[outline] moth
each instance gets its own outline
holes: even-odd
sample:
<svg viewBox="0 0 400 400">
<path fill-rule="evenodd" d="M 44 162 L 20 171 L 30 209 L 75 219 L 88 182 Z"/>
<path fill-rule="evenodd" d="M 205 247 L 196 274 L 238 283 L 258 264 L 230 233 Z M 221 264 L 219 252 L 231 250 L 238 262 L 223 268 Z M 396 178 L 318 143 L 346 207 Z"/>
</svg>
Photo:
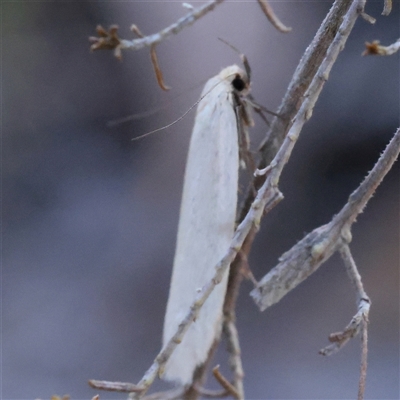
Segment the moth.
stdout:
<svg viewBox="0 0 400 400">
<path fill-rule="evenodd" d="M 210 281 L 215 272 L 215 266 L 226 253 L 234 233 L 238 195 L 239 163 L 248 149 L 247 127 L 253 124 L 245 98 L 249 93 L 250 85 L 248 76 L 240 67 L 233 65 L 222 70 L 219 74 L 208 81 L 203 90 L 198 106 L 187 159 L 173 270 L 164 324 L 163 341 L 164 347 L 174 334 L 187 313 L 199 290 Z M 190 385 L 197 367 L 204 363 L 214 342 L 221 334 L 223 314 L 223 307 L 229 271 L 227 271 L 222 280 L 215 288 L 201 309 L 198 317 L 192 324 L 181 342 L 175 349 L 165 367 L 161 378 L 184 385 Z"/>
</svg>

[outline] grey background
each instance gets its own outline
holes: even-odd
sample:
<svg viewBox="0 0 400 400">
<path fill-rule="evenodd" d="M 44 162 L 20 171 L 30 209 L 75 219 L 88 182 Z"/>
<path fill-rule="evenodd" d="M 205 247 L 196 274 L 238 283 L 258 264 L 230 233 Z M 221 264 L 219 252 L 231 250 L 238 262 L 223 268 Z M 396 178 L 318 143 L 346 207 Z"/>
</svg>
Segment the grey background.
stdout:
<svg viewBox="0 0 400 400">
<path fill-rule="evenodd" d="M 49 399 L 51 395 L 69 393 L 72 399 L 88 399 L 97 393 L 86 384 L 89 378 L 137 382 L 158 352 L 172 262 L 185 160 L 194 112 L 172 128 L 135 143 L 130 138 L 172 122 L 196 102 L 205 80 L 227 65 L 240 62 L 236 54 L 216 39 L 222 36 L 248 55 L 253 71 L 253 94 L 260 103 L 275 111 L 300 58 L 328 10 L 332 2 L 274 2 L 274 10 L 294 32 L 285 35 L 274 31 L 255 2 L 226 2 L 192 26 L 158 46 L 158 56 L 170 93 L 161 92 L 155 81 L 147 48 L 137 52 L 124 52 L 122 64 L 108 52 L 89 53 L 88 36 L 95 35 L 95 25 L 119 23 L 121 36 L 130 38 L 129 24 L 136 23 L 145 34 L 155 33 L 186 13 L 179 2 L 2 2 L 3 189 L 2 252 L 2 399 Z M 388 58 L 360 57 L 365 41 L 379 39 L 386 45 L 399 38 L 399 2 L 389 17 L 380 16 L 384 2 L 369 2 L 366 11 L 378 19 L 375 27 L 359 20 L 329 79 L 283 175 L 281 187 L 286 199 L 264 220 L 250 258 L 251 268 L 258 279 L 277 263 L 277 258 L 311 230 L 331 219 L 372 166 L 399 124 L 399 54 Z M 355 311 L 355 297 L 339 258 L 335 256 L 307 281 L 266 312 L 260 314 L 249 297 L 250 283 L 243 283 L 238 306 L 238 321 L 245 373 L 247 399 L 348 399 L 356 397 L 360 355 L 360 343 L 357 338 L 336 355 L 325 359 L 316 352 L 327 344 L 327 334 L 344 328 Z M 399 399 L 399 169 L 397 163 L 354 226 L 352 249 L 373 304 L 370 318 L 369 363 L 366 399 Z M 109 120 L 158 108 L 163 109 L 153 117 L 107 129 Z M 251 133 L 254 150 L 266 132 L 266 126 L 258 119 Z M 216 360 L 228 374 L 223 345 Z M 124 394 L 100 393 L 100 399 L 126 398 Z M 218 387 L 210 378 L 208 387 Z M 166 388 L 161 381 L 154 388 Z"/>
</svg>

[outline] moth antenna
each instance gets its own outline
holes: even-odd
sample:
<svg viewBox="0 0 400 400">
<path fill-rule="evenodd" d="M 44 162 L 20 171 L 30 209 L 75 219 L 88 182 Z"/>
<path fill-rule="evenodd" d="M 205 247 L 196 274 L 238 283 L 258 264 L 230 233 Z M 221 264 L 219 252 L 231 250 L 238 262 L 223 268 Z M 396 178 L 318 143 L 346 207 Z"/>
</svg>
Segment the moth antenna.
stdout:
<svg viewBox="0 0 400 400">
<path fill-rule="evenodd" d="M 251 82 L 251 68 L 247 58 L 246 55 L 239 51 L 237 48 L 227 41 L 219 37 L 218 39 L 222 42 L 228 46 L 240 56 L 242 62 L 246 72 L 249 82 Z"/>
<path fill-rule="evenodd" d="M 185 113 L 178 118 L 172 122 L 164 126 L 151 131 L 138 136 L 134 138 L 131 138 L 131 141 L 135 141 L 141 139 L 150 135 L 168 128 L 174 125 L 184 118 L 194 107 L 212 91 L 217 85 L 221 83 L 222 82 L 220 82 L 215 85 L 195 102 Z"/>
<path fill-rule="evenodd" d="M 169 107 L 170 103 L 164 104 L 160 106 L 150 105 L 151 108 L 149 110 L 139 113 L 131 114 L 127 116 L 111 120 L 106 123 L 107 127 L 112 128 L 121 124 L 140 119 L 149 117 Z M 185 91 L 178 94 L 171 99 L 172 102 L 195 89 L 197 89 L 201 86 L 204 86 L 204 83 L 210 78 L 207 78 L 200 81 L 194 85 L 190 87 Z"/>
</svg>

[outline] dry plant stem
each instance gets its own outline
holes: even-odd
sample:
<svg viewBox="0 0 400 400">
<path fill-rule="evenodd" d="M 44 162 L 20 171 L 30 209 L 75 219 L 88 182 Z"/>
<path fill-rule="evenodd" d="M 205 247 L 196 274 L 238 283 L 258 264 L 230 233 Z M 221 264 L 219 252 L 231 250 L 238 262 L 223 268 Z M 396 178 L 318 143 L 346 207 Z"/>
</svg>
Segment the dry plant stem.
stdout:
<svg viewBox="0 0 400 400">
<path fill-rule="evenodd" d="M 356 336 L 359 332 L 367 329 L 366 320 L 367 322 L 370 308 L 370 300 L 364 290 L 360 275 L 348 245 L 344 244 L 339 250 L 340 253 L 345 265 L 348 275 L 357 294 L 357 302 L 358 310 L 356 314 L 342 332 L 337 332 L 330 334 L 329 339 L 332 344 L 319 351 L 320 354 L 325 355 L 331 355 L 335 353 L 347 343 L 352 338 Z M 366 374 L 366 365 L 364 371 Z"/>
<path fill-rule="evenodd" d="M 344 245 L 339 251 L 342 258 L 344 262 L 348 275 L 357 295 L 357 303 L 359 303 L 363 300 L 370 302 L 369 298 L 364 289 L 361 278 L 354 260 L 351 253 L 350 249 L 348 245 Z"/>
<path fill-rule="evenodd" d="M 250 293 L 254 300 L 262 311 L 278 301 L 314 272 L 337 250 L 344 244 L 351 241 L 350 228 L 371 197 L 380 183 L 395 161 L 400 151 L 400 130 L 399 128 L 374 167 L 357 189 L 349 196 L 349 200 L 339 213 L 334 216 L 331 222 L 316 229 L 307 235 L 280 258 L 280 263 L 261 279 L 257 287 Z"/>
<path fill-rule="evenodd" d="M 88 382 L 91 387 L 95 389 L 98 389 L 108 391 L 124 392 L 128 393 L 133 392 L 141 392 L 143 391 L 143 387 L 138 387 L 135 385 L 130 383 L 120 382 L 115 382 L 96 380 L 89 380 Z"/>
<path fill-rule="evenodd" d="M 155 44 L 150 46 L 150 52 L 151 60 L 155 73 L 157 81 L 159 85 L 162 90 L 166 91 L 170 90 L 170 87 L 166 85 L 164 81 L 162 72 L 158 62 L 158 60 L 156 52 L 156 46 Z"/>
<path fill-rule="evenodd" d="M 389 15 L 392 9 L 392 0 L 385 0 L 384 3 L 384 9 L 382 13 L 382 15 L 386 16 Z"/>
<path fill-rule="evenodd" d="M 313 108 L 323 87 L 325 81 L 328 79 L 330 71 L 339 53 L 343 48 L 350 33 L 359 14 L 363 9 L 365 0 L 353 1 L 353 3 L 344 17 L 343 21 L 326 53 L 325 57 L 314 77 L 307 91 L 304 96 L 304 100 L 282 145 L 271 164 L 277 163 L 277 167 L 272 169 L 267 179 L 271 181 L 274 186 L 278 185 L 280 174 L 283 167 L 289 159 L 291 152 L 298 138 L 304 123 L 311 117 Z M 269 293 L 263 289 L 264 277 L 258 287 L 251 294 L 261 309 L 265 309 L 264 300 L 264 294 L 268 295 Z M 293 257 L 291 249 L 285 256 Z M 309 235 L 303 239 L 309 245 Z M 276 294 L 288 288 L 282 287 L 281 290 L 276 290 Z M 319 229 L 325 230 L 326 226 Z M 316 262 L 311 262 L 312 266 Z M 296 262 L 295 258 L 292 262 Z M 307 278 L 305 276 L 301 280 Z M 313 236 L 312 240 L 316 239 Z M 332 252 L 336 249 L 331 249 Z"/>
<path fill-rule="evenodd" d="M 197 388 L 198 393 L 202 396 L 206 398 L 224 398 L 228 396 L 229 396 L 229 394 L 226 390 L 222 390 L 218 391 L 210 390 L 203 388 Z"/>
<path fill-rule="evenodd" d="M 174 23 L 159 32 L 142 38 L 131 40 L 121 40 L 121 49 L 138 50 L 142 48 L 158 44 L 171 35 L 179 33 L 183 29 L 191 25 L 197 20 L 206 14 L 211 11 L 219 4 L 223 2 L 223 0 L 214 0 L 207 3 L 200 7 L 195 9 Z"/>
<path fill-rule="evenodd" d="M 326 52 L 338 31 L 343 19 L 352 3 L 352 0 L 336 0 L 321 25 L 311 43 L 307 48 L 298 65 L 277 113 L 280 116 L 274 118 L 263 142 L 260 147 L 260 158 L 259 168 L 263 168 L 269 164 L 275 156 L 283 141 L 291 125 L 293 119 L 303 103 L 306 99 L 305 94 L 321 63 L 325 59 Z M 246 197 L 239 216 L 239 221 L 243 220 L 254 198 L 254 187 L 259 188 L 264 181 L 265 177 L 256 177 L 247 192 Z"/>
<path fill-rule="evenodd" d="M 362 400 L 364 397 L 366 382 L 368 348 L 368 319 L 371 302 L 364 289 L 361 278 L 354 260 L 351 253 L 349 246 L 345 245 L 340 249 L 340 253 L 345 265 L 348 274 L 357 294 L 358 312 L 361 316 L 359 326 L 357 330 L 361 330 L 361 343 L 362 349 L 361 353 L 360 376 L 359 381 L 358 400 Z"/>
<path fill-rule="evenodd" d="M 302 58 L 289 87 L 278 113 L 283 117 L 274 119 L 269 135 L 269 139 L 262 147 L 262 160 L 260 166 L 264 165 L 269 162 L 282 142 L 290 121 L 294 118 L 292 127 L 286 139 L 286 143 L 281 148 L 282 155 L 275 158 L 271 165 L 281 159 L 280 171 L 275 167 L 270 178 L 273 186 L 278 184 L 280 172 L 290 156 L 291 151 L 306 120 L 311 117 L 312 109 L 335 61 L 340 51 L 343 47 L 359 13 L 362 12 L 365 2 L 355 2 L 349 10 L 351 2 L 342 0 L 335 2 L 316 35 L 313 41 Z M 230 290 L 238 290 L 238 288 L 232 288 L 228 287 L 227 299 L 230 294 Z M 248 252 L 251 246 L 252 240 L 248 240 Z M 231 275 L 237 273 L 237 269 L 232 268 Z M 249 194 L 247 204 L 253 198 Z M 247 209 L 246 204 L 241 214 Z M 296 116 L 294 114 L 299 110 Z M 234 304 L 230 307 L 234 308 Z"/>
<path fill-rule="evenodd" d="M 367 361 L 368 349 L 368 331 L 367 327 L 368 321 L 365 317 L 364 322 L 364 329 L 362 329 L 362 339 L 361 337 L 362 345 L 361 361 L 360 372 L 359 386 L 358 395 L 358 400 L 363 400 L 364 398 L 365 389 L 366 383 Z"/>
<path fill-rule="evenodd" d="M 374 41 L 371 43 L 367 42 L 365 43 L 366 49 L 362 54 L 363 56 L 368 55 L 372 55 L 389 56 L 394 54 L 398 51 L 400 50 L 400 40 L 399 38 L 396 42 L 388 46 L 382 46 L 379 41 Z"/>
<path fill-rule="evenodd" d="M 362 18 L 366 21 L 371 24 L 375 24 L 376 23 L 376 19 L 371 16 L 368 14 L 364 12 L 363 12 L 360 14 Z"/>
<path fill-rule="evenodd" d="M 241 397 L 240 397 L 239 393 L 238 393 L 233 385 L 223 376 L 219 370 L 219 365 L 215 366 L 212 371 L 215 378 L 218 382 L 225 390 L 228 394 L 230 394 L 233 398 L 241 400 L 245 398 Z"/>
<path fill-rule="evenodd" d="M 249 233 L 240 251 L 231 266 L 228 284 L 227 295 L 226 295 L 223 309 L 224 311 L 224 315 L 223 332 L 227 340 L 227 345 L 229 356 L 229 365 L 233 375 L 233 384 L 241 400 L 245 398 L 244 391 L 243 380 L 244 374 L 241 357 L 241 351 L 240 347 L 239 336 L 236 325 L 236 316 L 235 307 L 239 291 L 239 288 L 244 276 L 244 272 L 249 270 L 247 255 L 249 253 L 251 244 L 253 241 L 257 230 L 254 226 Z"/>
<path fill-rule="evenodd" d="M 283 24 L 278 18 L 275 14 L 272 8 L 267 1 L 268 0 L 258 0 L 258 2 L 262 10 L 268 19 L 274 27 L 278 30 L 283 33 L 287 33 L 291 31 L 293 29 L 290 27 L 288 27 Z"/>
<path fill-rule="evenodd" d="M 295 72 L 280 106 L 277 112 L 280 117 L 274 118 L 271 124 L 266 140 L 261 146 L 261 151 L 262 161 L 259 167 L 264 167 L 270 163 L 281 145 L 286 134 L 290 126 L 292 119 L 296 114 L 300 107 L 304 98 L 304 95 L 317 71 L 319 66 L 324 58 L 327 50 L 336 34 L 344 16 L 352 3 L 352 0 L 336 0 L 322 23 L 315 36 L 303 55 Z"/>
<path fill-rule="evenodd" d="M 225 322 L 224 331 L 228 341 L 228 350 L 230 353 L 230 358 L 229 363 L 231 368 L 233 372 L 233 385 L 237 394 L 237 399 L 244 400 L 244 394 L 243 379 L 244 375 L 241 357 L 241 353 L 239 341 L 239 335 L 237 329 L 236 324 L 234 320 L 230 320 Z"/>
<path fill-rule="evenodd" d="M 182 397 L 184 390 L 181 386 L 180 388 L 173 389 L 168 391 L 157 392 L 147 396 L 143 397 L 142 400 L 182 400 Z"/>
</svg>

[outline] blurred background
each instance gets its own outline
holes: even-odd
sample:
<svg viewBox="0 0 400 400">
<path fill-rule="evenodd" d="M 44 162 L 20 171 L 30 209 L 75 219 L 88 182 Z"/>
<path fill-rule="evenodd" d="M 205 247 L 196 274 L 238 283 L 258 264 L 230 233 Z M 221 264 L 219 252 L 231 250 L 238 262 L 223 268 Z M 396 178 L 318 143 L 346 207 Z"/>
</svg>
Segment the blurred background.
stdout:
<svg viewBox="0 0 400 400">
<path fill-rule="evenodd" d="M 97 393 L 87 385 L 88 378 L 138 382 L 160 348 L 163 321 L 174 250 L 186 153 L 195 115 L 193 111 L 175 126 L 134 143 L 131 138 L 165 125 L 182 115 L 198 98 L 205 81 L 230 64 L 241 62 L 236 53 L 216 38 L 223 37 L 247 55 L 252 67 L 252 91 L 258 102 L 276 111 L 298 62 L 333 2 L 273 2 L 275 12 L 293 31 L 287 35 L 276 32 L 255 2 L 225 2 L 192 26 L 158 45 L 157 52 L 166 83 L 173 88 L 167 93 L 161 91 L 155 81 L 148 50 L 124 51 L 122 63 L 105 51 L 90 53 L 88 37 L 96 35 L 95 25 L 119 24 L 121 38 L 133 37 L 128 27 L 135 22 L 145 35 L 157 32 L 188 12 L 179 2 L 4 2 L 2 6 L 3 181 L 2 250 L 2 399 L 48 399 L 53 395 L 70 394 L 71 399 L 89 399 Z M 400 38 L 399 1 L 388 18 L 380 16 L 384 2 L 368 2 L 366 11 L 378 20 L 374 26 L 359 19 L 325 86 L 311 120 L 306 125 L 280 183 L 285 199 L 264 219 L 249 261 L 256 278 L 260 278 L 277 263 L 277 258 L 310 231 L 329 221 L 372 167 L 399 125 L 399 54 L 389 57 L 361 57 L 365 42 L 379 39 L 385 46 Z M 328 344 L 328 334 L 343 329 L 356 311 L 355 296 L 339 256 L 335 256 L 321 269 L 277 304 L 261 314 L 248 295 L 253 286 L 243 283 L 237 311 L 248 399 L 348 399 L 356 397 L 360 362 L 360 341 L 356 338 L 336 355 L 324 359 L 317 351 Z M 397 162 L 355 224 L 351 247 L 371 302 L 367 399 L 399 399 L 399 166 Z M 109 128 L 107 123 L 123 116 L 161 109 L 150 117 Z M 256 150 L 268 127 L 256 117 L 256 126 L 250 134 Z M 223 344 L 215 360 L 228 375 Z M 127 395 L 101 392 L 100 399 L 123 399 Z M 159 380 L 153 388 L 159 390 L 169 386 Z M 207 387 L 218 388 L 211 378 Z"/>
</svg>

